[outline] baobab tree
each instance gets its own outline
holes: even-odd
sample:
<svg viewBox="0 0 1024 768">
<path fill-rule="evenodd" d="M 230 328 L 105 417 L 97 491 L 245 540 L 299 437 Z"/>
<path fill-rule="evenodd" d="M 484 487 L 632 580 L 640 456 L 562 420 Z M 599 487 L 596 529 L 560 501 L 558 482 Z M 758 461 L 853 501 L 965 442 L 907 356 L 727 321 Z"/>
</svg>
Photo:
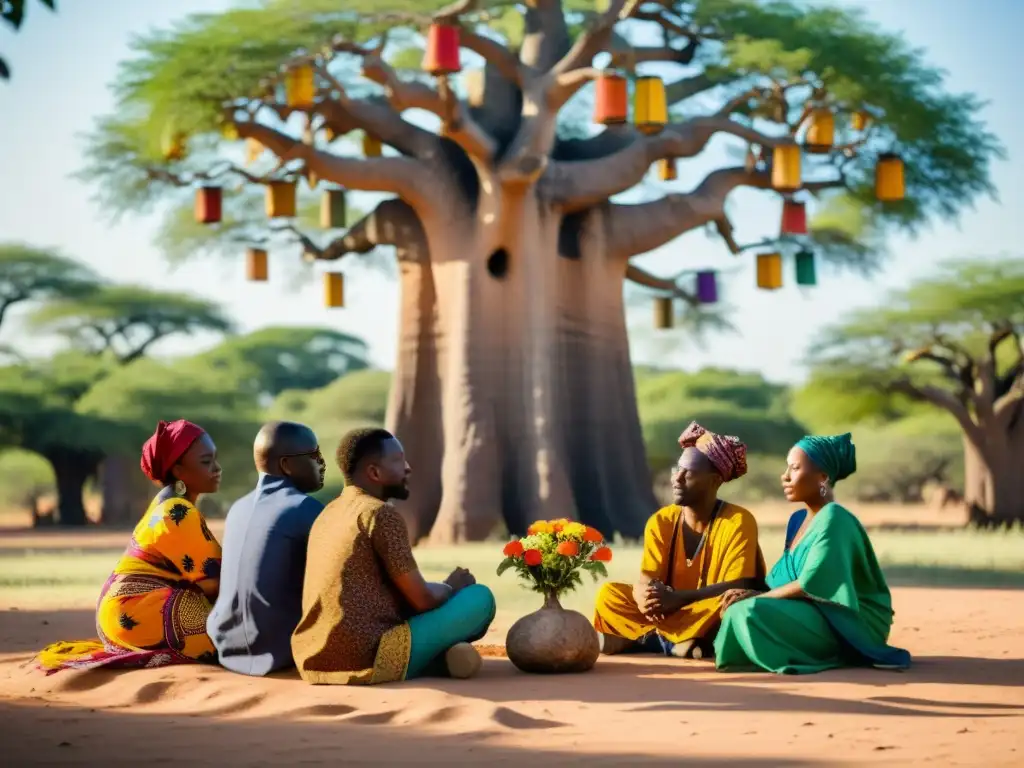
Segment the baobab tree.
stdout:
<svg viewBox="0 0 1024 768">
<path fill-rule="evenodd" d="M 744 187 L 786 198 L 783 232 L 767 233 L 759 259 L 759 283 L 768 290 L 781 285 L 780 254 L 816 243 L 818 257 L 875 266 L 886 226 L 913 228 L 937 213 L 948 217 L 989 187 L 988 164 L 1000 147 L 978 122 L 974 97 L 944 93 L 941 75 L 902 42 L 847 11 L 747 0 L 610 0 L 601 7 L 575 0 L 458 3 L 317 0 L 265 1 L 255 7 L 189 18 L 170 31 L 143 36 L 118 76 L 118 113 L 102 121 L 91 142 L 85 174 L 99 182 L 102 202 L 116 212 L 191 194 L 217 248 L 255 238 L 249 276 L 266 278 L 266 250 L 298 243 L 309 261 L 333 261 L 391 246 L 401 267 L 399 341 L 388 423 L 404 442 L 417 477 L 415 494 L 404 510 L 414 537 L 443 542 L 483 538 L 501 521 L 519 533 L 536 517 L 574 515 L 603 529 L 636 536 L 655 505 L 637 415 L 623 304 L 623 281 L 635 281 L 656 293 L 667 325 L 672 301 L 691 308 L 714 304 L 713 276 L 665 278 L 641 270 L 632 260 L 694 230 L 713 229 L 734 254 L 749 250 L 735 236 L 729 194 Z M 298 191 L 326 182 L 325 232 L 311 232 L 295 214 Z M 676 162 L 696 157 L 718 139 L 738 160 L 695 180 Z M 340 189 L 383 194 L 370 214 L 341 232 Z M 630 205 L 616 197 L 646 181 L 680 177 L 660 198 Z M 821 195 L 826 222 L 807 231 L 804 204 Z M 253 189 L 266 188 L 268 221 L 253 205 Z M 596 127 L 587 130 L 578 117 L 593 98 Z M 811 261 L 802 253 L 797 280 L 814 282 Z M 329 303 L 340 301 L 339 277 L 326 276 Z M 625 99 L 629 83 L 634 89 L 632 123 Z M 242 140 L 249 155 L 263 158 L 242 166 Z"/>
</svg>

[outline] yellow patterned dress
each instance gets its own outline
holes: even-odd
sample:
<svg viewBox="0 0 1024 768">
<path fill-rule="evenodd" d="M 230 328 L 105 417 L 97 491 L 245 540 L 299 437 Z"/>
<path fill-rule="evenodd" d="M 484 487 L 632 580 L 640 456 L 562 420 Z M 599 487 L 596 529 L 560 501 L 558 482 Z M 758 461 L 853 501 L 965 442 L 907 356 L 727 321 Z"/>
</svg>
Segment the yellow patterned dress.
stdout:
<svg viewBox="0 0 1024 768">
<path fill-rule="evenodd" d="M 69 669 L 153 667 L 179 663 L 216 662 L 216 652 L 206 632 L 206 621 L 218 592 L 221 561 L 221 548 L 198 509 L 185 499 L 171 496 L 165 491 L 156 497 L 134 531 L 130 543 L 102 589 L 97 608 L 97 640 L 53 643 L 40 653 L 39 665 L 48 672 Z"/>
</svg>

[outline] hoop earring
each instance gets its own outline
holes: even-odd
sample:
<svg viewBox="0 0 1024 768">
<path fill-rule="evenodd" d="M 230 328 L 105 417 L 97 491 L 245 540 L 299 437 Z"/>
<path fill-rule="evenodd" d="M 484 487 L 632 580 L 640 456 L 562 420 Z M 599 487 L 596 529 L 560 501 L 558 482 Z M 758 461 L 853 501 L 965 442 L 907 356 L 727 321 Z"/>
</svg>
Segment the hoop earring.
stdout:
<svg viewBox="0 0 1024 768">
<path fill-rule="evenodd" d="M 828 492 L 828 488 L 827 483 L 822 482 L 820 486 L 820 494 L 821 498 L 825 498 Z"/>
<path fill-rule="evenodd" d="M 179 479 L 174 482 L 174 494 L 180 497 L 184 497 L 187 491 L 186 483 Z"/>
</svg>

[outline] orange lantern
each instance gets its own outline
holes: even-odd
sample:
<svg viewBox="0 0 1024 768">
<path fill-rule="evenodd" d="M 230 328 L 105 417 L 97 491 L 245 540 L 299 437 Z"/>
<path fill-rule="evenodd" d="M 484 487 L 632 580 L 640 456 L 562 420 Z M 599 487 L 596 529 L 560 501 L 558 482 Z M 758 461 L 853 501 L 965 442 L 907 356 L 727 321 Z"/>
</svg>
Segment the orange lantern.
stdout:
<svg viewBox="0 0 1024 768">
<path fill-rule="evenodd" d="M 265 201 L 266 215 L 270 218 L 287 218 L 296 216 L 296 200 L 297 186 L 294 181 L 275 181 L 267 184 Z"/>
<path fill-rule="evenodd" d="M 805 143 L 809 152 L 816 153 L 827 153 L 833 148 L 835 135 L 835 119 L 833 114 L 829 109 L 819 108 L 812 111 L 811 121 L 806 134 Z"/>
<path fill-rule="evenodd" d="M 321 200 L 320 219 L 321 228 L 331 229 L 344 228 L 346 221 L 346 199 L 344 189 L 329 189 L 324 192 Z"/>
<path fill-rule="evenodd" d="M 257 139 L 250 138 L 245 141 L 245 160 L 246 164 L 250 164 L 258 160 L 264 151 L 264 147 Z"/>
<path fill-rule="evenodd" d="M 217 223 L 222 220 L 222 189 L 217 186 L 203 186 L 196 190 L 195 205 L 195 218 L 198 223 L 206 224 Z"/>
<path fill-rule="evenodd" d="M 663 181 L 672 181 L 677 180 L 678 176 L 677 171 L 676 162 L 674 158 L 666 158 L 658 161 L 657 163 L 659 178 Z"/>
<path fill-rule="evenodd" d="M 427 44 L 422 66 L 424 70 L 435 76 L 452 74 L 461 70 L 459 27 L 447 24 L 435 23 L 429 27 L 427 38 Z"/>
<path fill-rule="evenodd" d="M 791 200 L 785 200 L 783 204 L 780 230 L 782 235 L 807 235 L 807 217 L 805 204 Z"/>
<path fill-rule="evenodd" d="M 322 130 L 322 134 L 323 138 L 326 143 L 332 143 L 337 137 L 336 132 L 329 126 L 325 125 Z"/>
<path fill-rule="evenodd" d="M 247 279 L 250 281 L 268 281 L 268 254 L 265 249 L 251 248 L 247 250 L 246 259 L 246 267 Z"/>
<path fill-rule="evenodd" d="M 905 196 L 905 173 L 904 162 L 899 155 L 892 153 L 887 153 L 879 156 L 876 166 L 876 178 L 875 182 L 876 198 L 883 202 L 895 202 L 902 201 Z"/>
<path fill-rule="evenodd" d="M 672 329 L 674 322 L 674 311 L 673 302 L 671 297 L 657 297 L 655 300 L 655 324 L 656 328 L 661 330 Z"/>
<path fill-rule="evenodd" d="M 801 150 L 796 144 L 780 144 L 773 149 L 772 164 L 772 185 L 774 189 L 782 191 L 795 191 L 800 188 L 802 182 L 801 159 Z"/>
<path fill-rule="evenodd" d="M 861 132 L 866 129 L 869 121 L 869 116 L 866 112 L 860 111 L 855 111 L 851 117 L 851 128 L 855 131 Z"/>
<path fill-rule="evenodd" d="M 635 85 L 634 112 L 634 123 L 640 131 L 648 134 L 660 132 L 668 121 L 668 115 L 666 95 L 664 83 L 660 77 L 646 76 L 637 79 Z"/>
<path fill-rule="evenodd" d="M 339 308 L 344 307 L 344 275 L 339 272 L 326 272 L 324 275 L 324 293 L 325 305 L 330 308 Z"/>
<path fill-rule="evenodd" d="M 362 149 L 364 156 L 368 158 L 379 157 L 382 155 L 382 142 L 377 138 L 365 132 L 362 139 Z"/>
<path fill-rule="evenodd" d="M 179 161 L 184 159 L 187 154 L 187 136 L 182 132 L 166 130 L 161 140 L 161 152 L 164 159 L 168 161 Z"/>
<path fill-rule="evenodd" d="M 620 75 L 612 73 L 604 73 L 597 78 L 593 122 L 605 125 L 621 124 L 626 122 L 628 114 L 628 91 L 626 79 Z"/>
<path fill-rule="evenodd" d="M 308 109 L 314 105 L 316 90 L 314 71 L 311 65 L 301 65 L 291 69 L 286 73 L 285 94 L 287 106 L 296 109 Z"/>
<path fill-rule="evenodd" d="M 760 289 L 772 290 L 782 288 L 782 258 L 781 254 L 777 252 L 772 253 L 758 254 L 756 263 L 757 285 Z"/>
</svg>

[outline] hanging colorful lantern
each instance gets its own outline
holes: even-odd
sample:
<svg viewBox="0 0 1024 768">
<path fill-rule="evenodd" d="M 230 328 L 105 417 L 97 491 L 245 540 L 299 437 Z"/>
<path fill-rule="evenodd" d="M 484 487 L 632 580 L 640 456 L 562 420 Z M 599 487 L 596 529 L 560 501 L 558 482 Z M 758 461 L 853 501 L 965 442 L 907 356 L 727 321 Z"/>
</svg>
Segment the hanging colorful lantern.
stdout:
<svg viewBox="0 0 1024 768">
<path fill-rule="evenodd" d="M 308 109 L 314 105 L 316 93 L 315 77 L 313 67 L 307 64 L 294 67 L 286 72 L 285 89 L 285 98 L 287 106 L 294 109 Z"/>
<path fill-rule="evenodd" d="M 326 272 L 324 275 L 324 290 L 325 306 L 332 308 L 339 308 L 344 307 L 344 275 L 339 272 Z"/>
<path fill-rule="evenodd" d="M 329 125 L 324 125 L 322 129 L 322 134 L 323 138 L 326 143 L 332 143 L 337 137 L 336 133 Z"/>
<path fill-rule="evenodd" d="M 287 218 L 296 216 L 296 202 L 297 186 L 294 181 L 274 181 L 267 184 L 265 201 L 266 215 L 270 218 Z"/>
<path fill-rule="evenodd" d="M 337 229 L 344 228 L 346 224 L 346 200 L 345 191 L 341 189 L 328 189 L 322 194 L 320 212 L 320 226 L 325 229 Z"/>
<path fill-rule="evenodd" d="M 772 167 L 772 185 L 774 189 L 782 191 L 796 191 L 802 185 L 801 170 L 801 149 L 795 144 L 782 144 L 773 148 Z"/>
<path fill-rule="evenodd" d="M 245 141 L 245 160 L 246 164 L 251 164 L 255 162 L 260 158 L 264 151 L 264 147 L 257 139 L 250 138 Z"/>
<path fill-rule="evenodd" d="M 902 201 L 905 197 L 905 173 L 904 162 L 899 155 L 892 153 L 887 153 L 879 156 L 876 166 L 876 178 L 875 182 L 876 198 L 883 202 L 895 202 Z"/>
<path fill-rule="evenodd" d="M 835 135 L 835 121 L 834 114 L 828 108 L 819 108 L 812 111 L 808 129 L 805 138 L 805 143 L 809 152 L 816 153 L 827 153 L 833 148 Z"/>
<path fill-rule="evenodd" d="M 698 272 L 696 276 L 696 292 L 698 301 L 702 304 L 712 304 L 718 302 L 718 296 L 717 277 L 714 271 L 707 270 Z"/>
<path fill-rule="evenodd" d="M 662 78 L 651 76 L 637 78 L 635 86 L 634 109 L 634 123 L 641 132 L 650 134 L 660 132 L 668 122 L 668 114 L 665 87 Z"/>
<path fill-rule="evenodd" d="M 672 181 L 677 180 L 678 176 L 675 158 L 666 158 L 657 161 L 657 165 L 659 178 L 663 181 Z"/>
<path fill-rule="evenodd" d="M 240 138 L 237 127 L 232 121 L 224 121 L 221 126 L 221 134 L 224 139 L 228 141 L 236 141 Z"/>
<path fill-rule="evenodd" d="M 430 25 L 427 35 L 426 49 L 422 64 L 422 68 L 427 72 L 436 76 L 452 74 L 461 71 L 459 27 L 449 24 L 435 23 Z"/>
<path fill-rule="evenodd" d="M 868 113 L 861 111 L 855 111 L 851 117 L 851 129 L 860 133 L 866 129 L 870 119 Z"/>
<path fill-rule="evenodd" d="M 783 202 L 780 231 L 782 235 L 806 235 L 808 231 L 807 228 L 807 218 L 806 207 L 804 203 L 786 199 Z"/>
<path fill-rule="evenodd" d="M 161 152 L 164 159 L 168 161 L 179 161 L 184 159 L 187 154 L 187 138 L 184 133 L 171 130 L 166 130 L 161 140 Z"/>
<path fill-rule="evenodd" d="M 217 223 L 222 220 L 222 189 L 218 186 L 201 186 L 196 192 L 194 212 L 197 223 L 208 224 Z"/>
<path fill-rule="evenodd" d="M 757 285 L 760 289 L 772 290 L 781 288 L 783 283 L 782 274 L 782 258 L 781 254 L 777 252 L 771 253 L 759 254 L 756 261 Z"/>
<path fill-rule="evenodd" d="M 626 122 L 628 115 L 628 90 L 626 78 L 616 73 L 603 73 L 597 78 L 595 85 L 596 89 L 593 122 L 605 125 L 621 124 Z"/>
<path fill-rule="evenodd" d="M 671 297 L 655 297 L 655 325 L 657 329 L 663 330 L 672 328 L 674 323 L 674 312 L 673 301 Z"/>
<path fill-rule="evenodd" d="M 382 154 L 382 142 L 377 138 L 365 132 L 362 139 L 362 150 L 365 157 L 368 158 L 380 157 Z"/>
<path fill-rule="evenodd" d="M 257 248 L 251 248 L 247 250 L 246 259 L 246 276 L 249 281 L 258 281 L 262 282 L 268 280 L 268 254 L 266 250 Z"/>
<path fill-rule="evenodd" d="M 795 258 L 796 276 L 796 284 L 804 286 L 812 286 L 816 285 L 816 273 L 815 256 L 813 252 L 806 250 L 802 250 L 796 254 Z"/>
<path fill-rule="evenodd" d="M 485 102 L 486 82 L 485 70 L 479 68 L 466 71 L 463 75 L 463 81 L 467 96 L 467 101 L 471 107 L 478 108 L 483 106 Z"/>
</svg>

